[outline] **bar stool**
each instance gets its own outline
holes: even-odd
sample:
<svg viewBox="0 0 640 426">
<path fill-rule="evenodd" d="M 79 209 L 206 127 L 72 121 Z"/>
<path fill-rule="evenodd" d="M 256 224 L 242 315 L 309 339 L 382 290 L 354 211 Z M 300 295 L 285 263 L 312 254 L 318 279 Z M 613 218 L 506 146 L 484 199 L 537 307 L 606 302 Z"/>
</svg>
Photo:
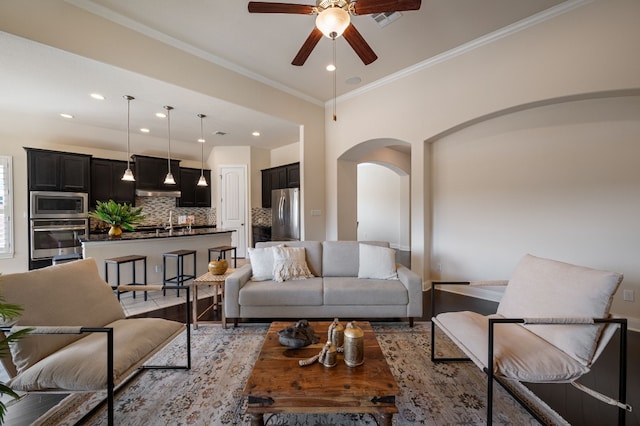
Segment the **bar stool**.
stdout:
<svg viewBox="0 0 640 426">
<path fill-rule="evenodd" d="M 116 268 L 116 286 L 111 286 L 116 292 L 118 300 L 120 300 L 120 294 L 131 290 L 120 291 L 119 288 L 121 284 L 120 279 L 120 265 L 122 264 L 131 263 L 132 267 L 132 281 L 129 285 L 147 285 L 147 257 L 142 255 L 129 255 L 119 257 L 109 258 L 104 260 L 105 266 L 105 281 L 109 283 L 109 264 L 115 264 Z M 141 261 L 143 262 L 143 282 L 141 283 L 136 282 L 136 262 Z M 144 291 L 144 300 L 147 301 L 147 291 Z M 136 291 L 133 291 L 133 297 L 136 298 Z"/>
<path fill-rule="evenodd" d="M 177 251 L 168 252 L 163 254 L 163 284 L 174 284 L 182 287 L 187 280 L 195 279 L 196 275 L 196 250 L 175 250 Z M 167 279 L 167 270 L 166 263 L 167 259 L 176 259 L 176 276 Z M 184 256 L 193 255 L 193 274 L 184 274 Z M 166 290 L 163 290 L 163 295 L 166 295 Z M 177 295 L 179 298 L 179 288 L 177 291 Z"/>
<path fill-rule="evenodd" d="M 226 259 L 226 252 L 229 251 L 233 251 L 234 268 L 238 267 L 237 266 L 236 246 L 217 246 L 217 247 L 213 247 L 208 249 L 208 261 L 210 262 L 212 257 L 211 256 L 212 252 L 215 253 L 219 253 L 219 255 L 222 259 Z"/>
</svg>

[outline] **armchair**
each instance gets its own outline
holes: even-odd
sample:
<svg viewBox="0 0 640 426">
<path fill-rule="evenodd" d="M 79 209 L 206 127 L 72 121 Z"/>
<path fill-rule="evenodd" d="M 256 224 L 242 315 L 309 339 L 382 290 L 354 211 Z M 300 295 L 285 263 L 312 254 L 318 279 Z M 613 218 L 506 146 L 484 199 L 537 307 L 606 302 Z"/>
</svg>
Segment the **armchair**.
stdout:
<svg viewBox="0 0 640 426">
<path fill-rule="evenodd" d="M 621 274 L 587 268 L 533 256 L 527 254 L 518 264 L 501 300 L 496 314 L 485 316 L 469 311 L 440 313 L 436 312 L 434 292 L 436 285 L 486 285 L 492 282 L 432 282 L 432 333 L 431 358 L 433 362 L 472 361 L 487 374 L 487 424 L 492 424 L 493 379 L 500 384 L 540 422 L 545 422 L 505 386 L 507 380 L 534 383 L 569 383 L 592 396 L 618 407 L 618 425 L 624 425 L 626 411 L 632 411 L 626 402 L 626 345 L 627 319 L 611 318 L 609 311 L 613 296 L 623 278 Z M 577 380 L 589 371 L 615 332 L 616 328 L 620 328 L 619 388 L 617 401 L 579 384 Z M 465 358 L 436 357 L 435 340 L 436 325 L 469 357 Z"/>
<path fill-rule="evenodd" d="M 0 292 L 6 301 L 23 307 L 22 315 L 12 324 L 1 327 L 2 333 L 12 333 L 25 328 L 32 328 L 31 334 L 11 344 L 11 358 L 3 358 L 2 362 L 11 379 L 8 384 L 14 390 L 30 392 L 64 391 L 73 392 L 107 390 L 108 423 L 114 425 L 114 394 L 117 387 L 143 370 L 150 368 L 191 369 L 190 334 L 191 313 L 189 291 L 187 286 L 186 324 L 157 318 L 127 319 L 110 286 L 100 277 L 95 260 L 88 258 L 28 272 L 0 276 Z M 186 365 L 151 366 L 144 363 L 183 331 L 186 325 Z M 175 287 L 151 286 L 135 286 L 136 291 L 151 291 Z"/>
</svg>

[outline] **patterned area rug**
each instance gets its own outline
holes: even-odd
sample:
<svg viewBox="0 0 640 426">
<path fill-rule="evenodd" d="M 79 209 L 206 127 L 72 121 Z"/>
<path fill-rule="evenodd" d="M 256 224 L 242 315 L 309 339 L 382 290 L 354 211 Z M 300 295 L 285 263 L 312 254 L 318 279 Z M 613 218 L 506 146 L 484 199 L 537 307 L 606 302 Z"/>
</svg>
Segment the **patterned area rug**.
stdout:
<svg viewBox="0 0 640 426">
<path fill-rule="evenodd" d="M 236 328 L 223 329 L 217 325 L 200 327 L 192 333 L 192 367 L 191 371 L 169 370 L 147 370 L 130 382 L 116 397 L 115 424 L 140 425 L 250 425 L 249 416 L 245 415 L 246 401 L 241 394 L 268 327 L 264 325 L 242 325 Z M 400 412 L 394 416 L 393 425 L 485 425 L 486 401 L 486 377 L 473 363 L 447 363 L 433 364 L 430 360 L 430 323 L 417 323 L 412 329 L 405 323 L 374 323 L 373 327 L 401 391 L 395 402 Z M 104 397 L 104 393 L 71 394 L 39 420 L 37 424 L 73 425 Z M 377 425 L 376 419 L 368 415 L 280 415 L 268 417 L 267 425 Z M 539 424 L 497 384 L 494 399 L 494 425 L 534 425 Z M 155 364 L 170 362 L 184 364 L 184 335 L 181 335 L 151 361 Z M 523 393 L 532 407 L 545 416 L 549 424 L 566 424 L 561 418 L 520 384 L 513 390 Z M 448 356 L 461 356 L 456 347 L 445 336 L 438 334 L 438 352 Z M 106 411 L 104 407 L 86 422 L 90 425 L 106 425 Z"/>
</svg>

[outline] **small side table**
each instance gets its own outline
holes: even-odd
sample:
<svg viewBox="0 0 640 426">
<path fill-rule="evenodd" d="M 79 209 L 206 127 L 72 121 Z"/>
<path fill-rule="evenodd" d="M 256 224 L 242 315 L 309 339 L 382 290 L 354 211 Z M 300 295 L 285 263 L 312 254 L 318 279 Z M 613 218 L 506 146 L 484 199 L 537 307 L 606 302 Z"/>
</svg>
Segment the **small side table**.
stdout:
<svg viewBox="0 0 640 426">
<path fill-rule="evenodd" d="M 193 328 L 197 330 L 198 328 L 198 319 L 207 312 L 212 309 L 217 309 L 220 305 L 220 310 L 221 320 L 223 328 L 226 328 L 226 320 L 224 312 L 224 284 L 226 278 L 236 270 L 232 268 L 228 268 L 224 274 L 219 275 L 215 275 L 208 272 L 196 278 L 193 282 Z M 213 304 L 209 306 L 202 312 L 198 315 L 197 309 L 198 293 L 198 286 L 205 285 L 215 286 L 215 294 L 213 297 Z M 220 295 L 220 301 L 218 304 L 218 295 Z"/>
</svg>

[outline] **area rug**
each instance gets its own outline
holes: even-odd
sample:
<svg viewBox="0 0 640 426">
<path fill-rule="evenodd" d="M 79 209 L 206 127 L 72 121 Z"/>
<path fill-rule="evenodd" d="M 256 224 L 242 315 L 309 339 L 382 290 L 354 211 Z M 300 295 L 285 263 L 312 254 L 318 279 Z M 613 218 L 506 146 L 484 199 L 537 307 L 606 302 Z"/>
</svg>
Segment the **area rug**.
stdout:
<svg viewBox="0 0 640 426">
<path fill-rule="evenodd" d="M 116 397 L 115 424 L 140 425 L 250 425 L 250 419 L 245 413 L 246 399 L 242 397 L 242 391 L 261 346 L 268 327 L 263 324 L 224 329 L 218 325 L 202 326 L 192 332 L 192 367 L 191 371 L 169 370 L 147 370 L 130 382 Z M 473 363 L 445 363 L 433 364 L 430 359 L 430 323 L 420 322 L 410 329 L 406 323 L 372 323 L 380 345 L 401 390 L 395 402 L 400 412 L 393 417 L 393 425 L 478 425 L 486 423 L 486 377 Z M 72 394 L 38 420 L 37 424 L 73 425 L 105 396 L 100 393 Z M 266 417 L 268 425 L 376 425 L 378 421 L 369 415 L 281 415 Z M 494 425 L 537 425 L 537 421 L 497 384 L 494 399 Z M 185 336 L 182 335 L 155 356 L 151 363 L 184 363 Z M 521 393 L 549 424 L 566 424 L 559 416 L 524 387 L 516 385 L 515 391 Z M 443 335 L 438 334 L 438 352 L 448 356 L 461 356 L 456 347 Z M 106 409 L 102 408 L 85 423 L 91 425 L 107 425 Z"/>
</svg>

